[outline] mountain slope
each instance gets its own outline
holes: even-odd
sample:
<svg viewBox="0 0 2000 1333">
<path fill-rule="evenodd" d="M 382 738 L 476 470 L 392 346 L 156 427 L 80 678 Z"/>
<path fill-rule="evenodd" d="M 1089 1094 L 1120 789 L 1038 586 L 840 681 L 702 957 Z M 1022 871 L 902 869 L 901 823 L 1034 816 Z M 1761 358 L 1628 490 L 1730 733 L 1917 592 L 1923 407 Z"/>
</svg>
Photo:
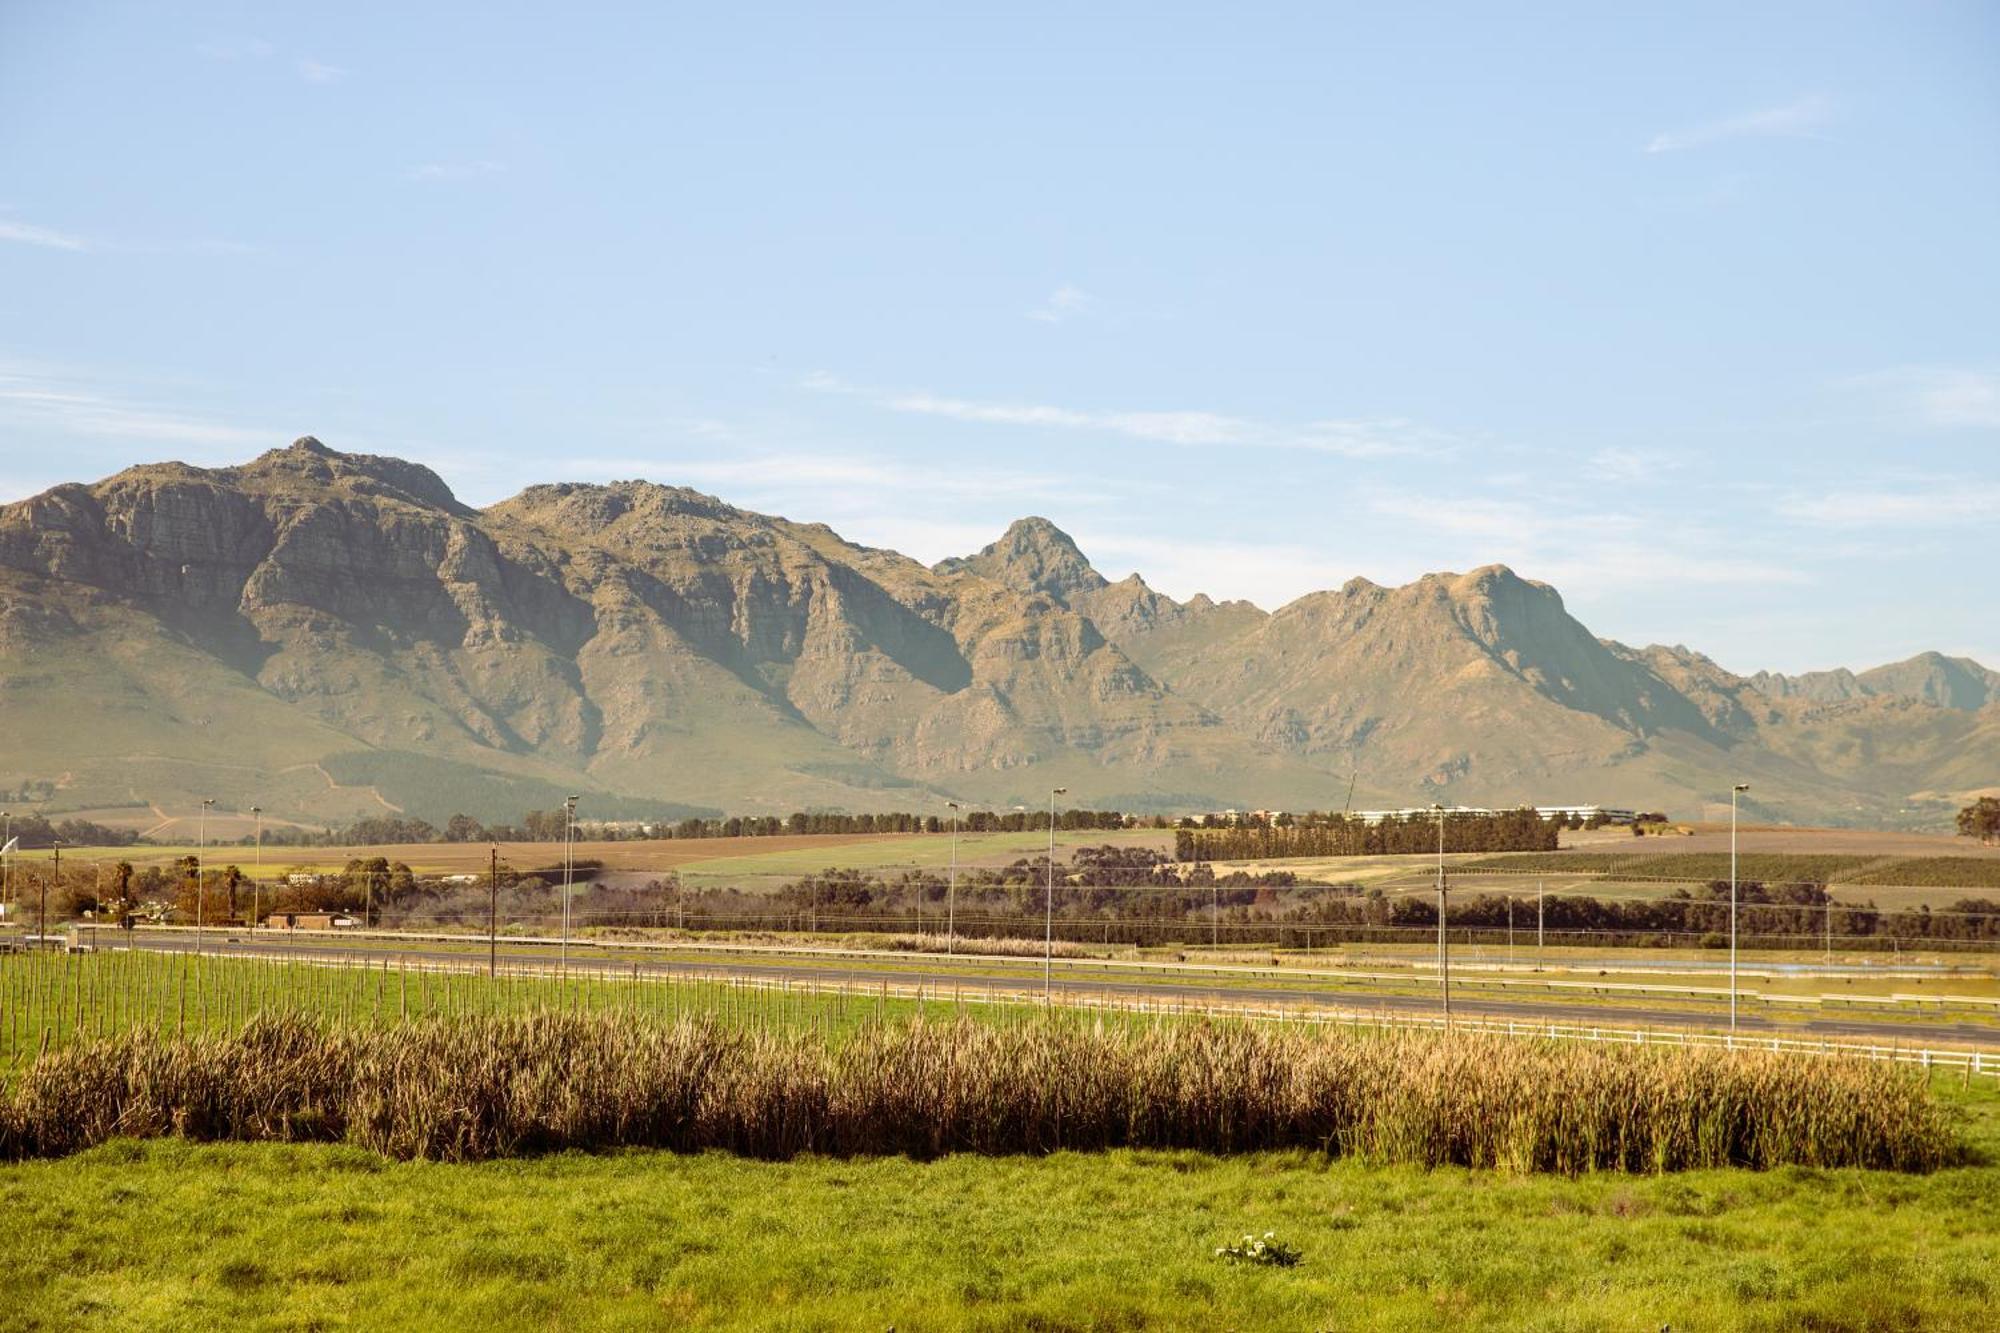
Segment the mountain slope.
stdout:
<svg viewBox="0 0 2000 1333">
<path fill-rule="evenodd" d="M 2000 677 L 1973 662 L 1930 655 L 1870 672 L 1738 678 L 1688 650 L 1601 643 L 1569 615 L 1556 591 L 1497 566 L 1386 589 L 1359 579 L 1268 613 L 1246 603 L 1175 602 L 1134 576 L 1113 584 L 1047 519 L 1023 519 L 981 552 L 933 566 L 847 542 L 824 526 L 753 513 L 691 490 L 642 482 L 538 485 L 481 512 L 462 505 L 430 470 L 401 460 L 341 454 L 308 437 L 235 468 L 149 465 L 0 508 L 0 696 L 9 724 L 0 788 L 54 780 L 65 808 L 217 799 L 322 821 L 398 808 L 436 820 L 456 809 L 495 818 L 577 791 L 599 815 L 692 809 L 919 808 L 951 799 L 1033 805 L 1064 784 L 1072 802 L 1146 809 L 1339 805 L 1358 774 L 1362 802 L 1592 800 L 1695 812 L 1736 777 L 1750 777 L 1765 815 L 1862 821 L 1935 820 L 1936 802 L 1997 780 Z"/>
</svg>

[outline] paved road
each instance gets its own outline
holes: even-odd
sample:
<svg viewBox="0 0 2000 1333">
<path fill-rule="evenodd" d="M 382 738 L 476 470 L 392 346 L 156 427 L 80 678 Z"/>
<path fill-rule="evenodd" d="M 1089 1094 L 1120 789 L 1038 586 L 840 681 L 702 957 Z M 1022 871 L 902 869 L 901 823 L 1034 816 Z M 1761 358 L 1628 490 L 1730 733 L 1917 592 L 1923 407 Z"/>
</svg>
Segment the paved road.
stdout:
<svg viewBox="0 0 2000 1333">
<path fill-rule="evenodd" d="M 889 968 L 865 959 L 780 963 L 748 957 L 724 959 L 606 959 L 592 954 L 576 965 L 626 972 L 636 965 L 641 974 L 879 984 L 1031 996 L 1042 992 L 1040 972 L 987 975 L 906 966 Z M 1058 975 L 1052 987 L 1067 994 L 1111 995 L 1199 1005 L 1243 1003 L 1398 1013 L 1438 1013 L 1436 996 L 1374 993 L 1357 984 L 1338 991 L 1293 989 L 1280 984 L 1221 986 L 1195 979 L 1129 980 Z M 1560 999 L 1500 999 L 1454 993 L 1453 1012 L 1470 1016 L 1570 1024 L 1715 1029 L 1721 1017 L 1714 1009 L 1594 1004 Z M 1864 1017 L 1828 1016 L 1781 1024 L 1748 1012 L 1739 1017 L 1739 1031 L 1799 1037 L 1898 1042 L 1905 1045 L 1974 1043 L 2000 1047 L 2000 1027 L 1974 1021 L 1879 1021 Z M 210 936 L 204 950 L 234 955 L 377 961 L 387 958 L 419 962 L 477 963 L 484 955 L 422 944 L 399 948 L 378 938 L 370 943 Z M 553 949 L 502 946 L 501 967 L 546 967 L 557 960 Z M 142 933 L 128 941 L 138 948 L 184 952 L 192 945 L 187 936 L 148 936 Z M 982 964 L 1005 965 L 1011 960 L 981 959 Z"/>
</svg>

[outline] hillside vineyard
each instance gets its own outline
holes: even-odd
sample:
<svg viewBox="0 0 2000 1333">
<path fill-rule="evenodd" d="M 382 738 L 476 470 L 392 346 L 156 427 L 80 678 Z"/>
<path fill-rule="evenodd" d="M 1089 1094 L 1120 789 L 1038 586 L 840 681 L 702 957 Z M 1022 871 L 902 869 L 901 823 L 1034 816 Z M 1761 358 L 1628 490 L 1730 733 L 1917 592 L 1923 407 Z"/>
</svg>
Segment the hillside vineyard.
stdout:
<svg viewBox="0 0 2000 1333">
<path fill-rule="evenodd" d="M 980 553 L 934 565 L 848 542 L 825 526 L 747 512 L 691 490 L 642 482 L 539 485 L 481 511 L 464 506 L 430 469 L 397 459 L 341 454 L 308 437 L 233 469 L 151 464 L 0 507 L 0 696 L 10 732 L 0 787 L 53 786 L 64 808 L 259 804 L 274 817 L 330 822 L 397 809 L 438 822 L 456 810 L 496 819 L 579 792 L 589 816 L 922 808 L 951 799 L 997 807 L 1041 802 L 1059 784 L 1075 805 L 1153 812 L 1238 808 L 1339 809 L 1348 798 L 1379 804 L 1594 801 L 1697 817 L 1736 781 L 1751 782 L 1757 815 L 1801 821 L 1937 825 L 2000 761 L 2000 673 L 1935 653 L 1865 672 L 1738 676 L 1686 647 L 1632 648 L 1591 635 L 1552 588 L 1497 565 L 1386 588 L 1358 579 L 1268 612 L 1243 602 L 1173 601 L 1134 576 L 1109 582 L 1054 524 L 1025 518 Z"/>
</svg>

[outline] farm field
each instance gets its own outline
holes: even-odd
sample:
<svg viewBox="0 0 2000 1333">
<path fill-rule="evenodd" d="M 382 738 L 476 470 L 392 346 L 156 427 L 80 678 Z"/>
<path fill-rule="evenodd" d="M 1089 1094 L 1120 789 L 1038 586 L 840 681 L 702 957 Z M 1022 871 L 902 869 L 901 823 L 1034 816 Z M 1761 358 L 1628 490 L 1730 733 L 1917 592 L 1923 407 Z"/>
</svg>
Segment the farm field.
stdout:
<svg viewBox="0 0 2000 1333">
<path fill-rule="evenodd" d="M 2000 1276 L 2000 1170 L 1991 1165 L 2000 1098 L 1952 1094 L 1989 1150 L 1986 1163 L 1917 1177 L 1849 1170 L 1705 1171 L 1663 1176 L 1528 1177 L 1459 1168 L 1376 1167 L 1299 1152 L 1225 1158 L 1177 1150 L 1035 1157 L 760 1161 L 639 1151 L 456 1165 L 391 1162 L 350 1146 L 119 1141 L 66 1160 L 0 1166 L 0 1244 L 28 1259 L 0 1271 L 0 1306 L 26 1328 L 418 1326 L 462 1329 L 676 1327 L 973 1329 L 1210 1328 L 1425 1329 L 1436 1328 L 1987 1329 Z M 1295 1268 L 1228 1266 L 1214 1249 L 1269 1230 L 1304 1256 Z"/>
</svg>

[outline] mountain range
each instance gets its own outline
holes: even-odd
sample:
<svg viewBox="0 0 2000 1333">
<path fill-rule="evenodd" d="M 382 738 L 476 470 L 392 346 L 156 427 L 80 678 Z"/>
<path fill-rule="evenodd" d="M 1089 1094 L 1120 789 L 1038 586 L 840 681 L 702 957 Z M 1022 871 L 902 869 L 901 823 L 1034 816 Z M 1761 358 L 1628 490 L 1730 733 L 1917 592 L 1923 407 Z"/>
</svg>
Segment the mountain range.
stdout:
<svg viewBox="0 0 2000 1333">
<path fill-rule="evenodd" d="M 483 510 L 461 504 L 436 474 L 415 462 L 338 452 L 309 437 L 234 468 L 151 464 L 0 507 L 0 788 L 54 789 L 47 809 L 184 811 L 203 797 L 310 824 L 399 811 L 437 821 L 458 810 L 491 820 L 579 793 L 586 816 L 629 817 L 683 813 L 1039 805 L 1061 784 L 1071 804 L 1153 811 L 1428 803 L 1601 802 L 1700 817 L 1746 780 L 1757 817 L 1795 821 L 1940 827 L 1969 793 L 2000 788 L 2000 672 L 1933 652 L 1869 671 L 1736 675 L 1686 647 L 1633 647 L 1598 638 L 1568 613 L 1557 590 L 1496 565 L 1385 588 L 1358 578 L 1268 612 L 1246 602 L 1167 598 L 1136 575 L 1112 583 L 1047 519 L 1023 518 L 980 552 L 934 565 L 848 542 L 824 525 L 753 513 L 685 488 L 642 482 L 537 485 Z"/>
</svg>

